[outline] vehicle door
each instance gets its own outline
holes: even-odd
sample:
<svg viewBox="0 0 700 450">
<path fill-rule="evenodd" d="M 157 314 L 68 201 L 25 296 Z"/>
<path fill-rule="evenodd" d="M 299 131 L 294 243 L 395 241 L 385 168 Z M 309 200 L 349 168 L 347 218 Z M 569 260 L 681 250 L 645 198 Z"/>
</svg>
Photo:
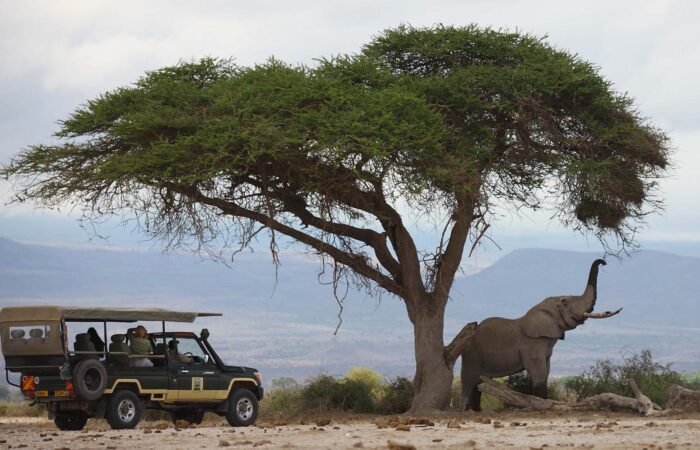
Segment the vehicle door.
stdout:
<svg viewBox="0 0 700 450">
<path fill-rule="evenodd" d="M 178 401 L 214 401 L 226 398 L 224 391 L 228 389 L 222 376 L 221 372 L 212 358 L 198 340 L 194 337 L 178 337 L 168 344 L 171 364 L 178 368 Z"/>
</svg>

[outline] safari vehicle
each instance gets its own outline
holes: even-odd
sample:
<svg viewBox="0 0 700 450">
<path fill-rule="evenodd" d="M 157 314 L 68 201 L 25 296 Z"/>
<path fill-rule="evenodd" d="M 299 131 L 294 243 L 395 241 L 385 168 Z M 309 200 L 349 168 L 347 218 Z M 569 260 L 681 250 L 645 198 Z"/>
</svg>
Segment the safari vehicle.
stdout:
<svg viewBox="0 0 700 450">
<path fill-rule="evenodd" d="M 26 398 L 47 406 L 49 416 L 61 430 L 81 430 L 89 418 L 105 418 L 113 429 L 135 428 L 145 408 L 169 411 L 173 421 L 186 420 L 191 423 L 202 423 L 204 412 L 209 411 L 225 417 L 231 426 L 248 426 L 254 423 L 258 414 L 258 401 L 264 396 L 260 373 L 255 369 L 224 364 L 208 341 L 209 331 L 203 328 L 199 336 L 191 332 L 170 332 L 165 329 L 165 322 L 193 322 L 197 317 L 222 315 L 217 313 L 177 312 L 159 309 L 91 308 L 49 306 L 7 307 L 0 310 L 0 333 L 8 383 L 19 387 Z M 129 343 L 134 337 L 128 332 L 114 334 L 107 340 L 107 323 L 114 329 L 114 323 L 132 323 L 138 321 L 161 322 L 162 330 L 147 336 L 151 343 L 152 353 L 136 354 L 131 351 Z M 93 337 L 84 332 L 88 323 L 102 325 L 101 339 L 93 326 L 90 331 Z M 20 385 L 10 382 L 10 372 L 20 373 Z M 71 349 L 69 343 L 69 328 L 78 331 Z"/>
</svg>

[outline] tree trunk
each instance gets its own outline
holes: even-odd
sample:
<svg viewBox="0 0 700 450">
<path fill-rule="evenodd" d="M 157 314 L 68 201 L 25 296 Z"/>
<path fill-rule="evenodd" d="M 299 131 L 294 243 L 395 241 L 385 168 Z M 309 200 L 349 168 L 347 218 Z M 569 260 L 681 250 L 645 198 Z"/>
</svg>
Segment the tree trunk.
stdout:
<svg viewBox="0 0 700 450">
<path fill-rule="evenodd" d="M 414 387 L 415 393 L 409 414 L 422 415 L 434 413 L 439 410 L 445 410 L 449 408 L 450 402 L 453 373 L 445 358 L 445 350 L 443 334 L 444 330 L 444 308 L 426 301 L 420 313 L 413 315 L 416 373 L 414 379 Z"/>
</svg>

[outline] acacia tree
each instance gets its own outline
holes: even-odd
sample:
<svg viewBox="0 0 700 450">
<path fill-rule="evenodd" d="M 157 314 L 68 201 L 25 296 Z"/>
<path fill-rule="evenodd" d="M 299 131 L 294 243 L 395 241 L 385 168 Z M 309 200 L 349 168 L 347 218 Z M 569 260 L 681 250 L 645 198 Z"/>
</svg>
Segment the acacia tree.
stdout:
<svg viewBox="0 0 700 450">
<path fill-rule="evenodd" d="M 494 207 L 537 208 L 550 205 L 566 226 L 590 232 L 619 249 L 629 246 L 645 214 L 660 207 L 652 192 L 668 161 L 668 138 L 638 115 L 629 97 L 615 93 L 594 66 L 531 35 L 468 27 L 437 27 L 425 29 L 401 27 L 380 34 L 357 55 L 320 61 L 315 67 L 293 67 L 275 60 L 253 67 L 239 67 L 229 61 L 208 59 L 149 72 L 132 86 L 111 91 L 77 109 L 59 128 L 60 145 L 33 145 L 19 154 L 0 172 L 15 182 L 16 198 L 54 207 L 70 203 L 81 206 L 92 219 L 114 214 L 135 219 L 144 231 L 174 247 L 195 243 L 200 250 L 215 251 L 233 245 L 244 247 L 265 235 L 276 260 L 279 234 L 298 242 L 333 266 L 334 281 L 351 280 L 372 292 L 385 291 L 403 300 L 414 329 L 416 368 L 413 413 L 448 407 L 453 365 L 464 343 L 464 331 L 447 348 L 443 339 L 445 306 L 467 244 L 475 245 L 491 223 Z M 418 249 L 410 230 L 410 217 L 432 219 L 443 231 L 434 248 Z"/>
</svg>

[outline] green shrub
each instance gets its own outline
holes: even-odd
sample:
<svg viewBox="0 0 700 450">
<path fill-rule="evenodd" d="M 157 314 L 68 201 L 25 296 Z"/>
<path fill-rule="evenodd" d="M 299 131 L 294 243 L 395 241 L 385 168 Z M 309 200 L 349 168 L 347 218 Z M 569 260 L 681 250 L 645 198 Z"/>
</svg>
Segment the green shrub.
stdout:
<svg viewBox="0 0 700 450">
<path fill-rule="evenodd" d="M 400 414 L 404 413 L 410 408 L 414 394 L 414 390 L 413 383 L 408 379 L 404 377 L 398 377 L 382 387 L 381 395 L 377 402 L 376 411 L 382 414 Z"/>
<path fill-rule="evenodd" d="M 364 367 L 355 367 L 347 372 L 344 378 L 346 380 L 357 382 L 369 386 L 374 401 L 378 401 L 382 395 L 385 384 L 382 379 L 382 375 L 372 369 Z"/>
<path fill-rule="evenodd" d="M 666 400 L 666 392 L 669 387 L 674 384 L 684 385 L 684 381 L 679 373 L 671 369 L 671 364 L 664 365 L 653 361 L 651 352 L 646 349 L 639 353 L 623 358 L 622 364 L 616 364 L 608 360 L 599 360 L 590 368 L 579 376 L 572 377 L 566 380 L 565 387 L 574 393 L 578 400 L 602 393 L 608 392 L 628 396 L 634 396 L 628 383 L 628 379 L 634 379 L 643 393 L 649 397 L 654 403 L 663 404 Z"/>
<path fill-rule="evenodd" d="M 517 392 L 524 393 L 522 394 L 532 395 L 532 388 L 531 381 L 529 375 L 527 371 L 521 371 L 521 372 L 511 375 L 505 378 L 505 383 L 507 387 Z"/>
<path fill-rule="evenodd" d="M 297 415 L 303 410 L 302 393 L 301 389 L 297 387 L 296 388 L 282 389 L 278 388 L 270 390 L 266 395 L 261 405 L 261 409 L 267 418 L 272 418 L 276 419 L 293 417 Z"/>
<path fill-rule="evenodd" d="M 336 378 L 326 375 L 320 375 L 309 382 L 303 389 L 301 395 L 303 404 L 305 408 L 315 410 L 332 410 L 351 411 L 359 413 L 373 412 L 374 406 L 372 395 L 372 386 L 361 381 L 346 379 L 337 380 Z"/>
</svg>

